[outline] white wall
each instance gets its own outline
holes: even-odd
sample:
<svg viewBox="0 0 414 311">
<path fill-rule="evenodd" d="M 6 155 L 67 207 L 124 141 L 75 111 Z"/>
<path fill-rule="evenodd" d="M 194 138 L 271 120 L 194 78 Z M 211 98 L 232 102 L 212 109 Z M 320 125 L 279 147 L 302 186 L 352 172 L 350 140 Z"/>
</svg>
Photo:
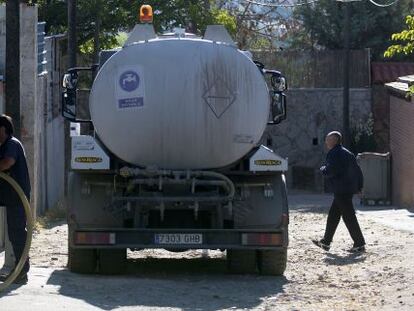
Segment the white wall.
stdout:
<svg viewBox="0 0 414 311">
<path fill-rule="evenodd" d="M 0 7 L 0 76 L 5 75 L 5 71 L 6 41 L 6 8 L 5 4 L 1 4 Z"/>
</svg>

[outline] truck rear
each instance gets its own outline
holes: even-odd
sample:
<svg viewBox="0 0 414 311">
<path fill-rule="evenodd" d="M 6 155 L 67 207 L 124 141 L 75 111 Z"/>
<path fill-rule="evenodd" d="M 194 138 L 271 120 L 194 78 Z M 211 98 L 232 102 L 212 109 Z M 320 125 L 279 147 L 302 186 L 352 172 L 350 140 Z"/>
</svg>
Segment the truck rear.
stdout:
<svg viewBox="0 0 414 311">
<path fill-rule="evenodd" d="M 288 208 L 284 173 L 287 169 L 287 161 L 272 150 L 260 144 L 266 126 L 277 126 L 286 116 L 285 79 L 279 71 L 266 69 L 260 62 L 254 62 L 248 52 L 238 50 L 223 26 L 208 26 L 203 38 L 178 30 L 157 36 L 151 23 L 137 24 L 122 48 L 102 52 L 100 64 L 89 68 L 70 68 L 63 78 L 63 116 L 72 122 L 90 122 L 93 126 L 92 134 L 72 136 L 71 171 L 69 175 L 69 208 L 68 212 L 69 240 L 69 270 L 81 273 L 121 273 L 125 270 L 127 249 L 136 250 L 151 248 L 160 248 L 172 251 L 183 251 L 191 249 L 213 249 L 226 250 L 229 270 L 235 273 L 283 274 L 286 267 L 288 240 Z M 77 92 L 78 72 L 86 70 L 95 72 L 89 100 L 90 120 L 79 120 L 77 112 Z"/>
</svg>

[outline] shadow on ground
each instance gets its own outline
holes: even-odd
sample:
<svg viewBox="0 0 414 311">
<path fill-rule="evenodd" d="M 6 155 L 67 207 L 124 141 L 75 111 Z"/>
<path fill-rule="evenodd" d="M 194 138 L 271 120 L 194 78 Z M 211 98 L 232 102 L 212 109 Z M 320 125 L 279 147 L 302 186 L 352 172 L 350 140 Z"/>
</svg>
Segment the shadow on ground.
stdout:
<svg viewBox="0 0 414 311">
<path fill-rule="evenodd" d="M 350 265 L 355 264 L 366 261 L 366 253 L 358 254 L 348 254 L 344 256 L 330 253 L 327 253 L 327 255 L 324 260 L 325 263 L 329 265 L 342 266 Z"/>
<path fill-rule="evenodd" d="M 131 306 L 152 307 L 163 307 L 178 308 L 184 310 L 212 311 L 226 308 L 251 309 L 260 305 L 264 297 L 275 296 L 284 292 L 284 285 L 288 283 L 286 277 L 266 277 L 258 275 L 231 275 L 226 272 L 226 262 L 222 259 L 160 259 L 152 258 L 129 260 L 128 274 L 121 276 L 81 275 L 71 273 L 66 270 L 54 271 L 48 281 L 49 285 L 56 285 L 60 287 L 59 294 L 82 300 L 90 304 L 105 310 L 111 310 L 115 308 Z"/>
</svg>

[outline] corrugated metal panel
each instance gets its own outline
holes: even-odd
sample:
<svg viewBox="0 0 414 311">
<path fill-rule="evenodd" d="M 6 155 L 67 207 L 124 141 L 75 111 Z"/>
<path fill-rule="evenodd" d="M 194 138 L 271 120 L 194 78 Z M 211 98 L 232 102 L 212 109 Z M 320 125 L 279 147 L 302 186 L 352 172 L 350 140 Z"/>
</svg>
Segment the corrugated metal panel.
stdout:
<svg viewBox="0 0 414 311">
<path fill-rule="evenodd" d="M 252 51 L 254 56 L 253 59 L 260 61 L 268 68 L 280 70 L 287 78 L 288 84 L 290 88 L 343 88 L 343 82 L 344 56 L 344 50 L 325 50 L 323 51 L 280 51 L 276 52 L 262 51 Z M 350 50 L 350 88 L 365 88 L 370 87 L 370 52 L 368 48 L 361 50 Z"/>
<path fill-rule="evenodd" d="M 414 74 L 414 63 L 402 62 L 401 63 L 397 62 L 373 62 L 371 65 L 372 83 L 375 84 L 384 84 L 384 83 L 396 81 L 399 77 L 407 75 Z"/>
<path fill-rule="evenodd" d="M 390 196 L 390 154 L 368 153 L 362 153 L 358 155 L 358 162 L 360 166 L 364 176 L 363 195 L 363 199 L 370 200 L 389 200 Z"/>
<path fill-rule="evenodd" d="M 46 71 L 46 67 L 47 61 L 46 57 L 45 40 L 45 30 L 46 22 L 39 22 L 37 26 L 37 42 L 38 48 L 37 46 L 38 62 L 38 74 L 42 73 L 42 72 Z"/>
</svg>

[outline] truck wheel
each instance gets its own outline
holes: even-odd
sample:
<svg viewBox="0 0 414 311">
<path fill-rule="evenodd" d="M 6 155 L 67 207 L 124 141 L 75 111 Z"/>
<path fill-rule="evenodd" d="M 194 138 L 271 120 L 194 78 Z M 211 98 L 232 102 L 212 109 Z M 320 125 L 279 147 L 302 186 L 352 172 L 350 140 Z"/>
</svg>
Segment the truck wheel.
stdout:
<svg viewBox="0 0 414 311">
<path fill-rule="evenodd" d="M 126 249 L 102 249 L 98 251 L 98 270 L 100 274 L 122 274 L 126 271 L 127 263 L 127 258 Z"/>
<path fill-rule="evenodd" d="M 286 268 L 287 260 L 287 248 L 282 250 L 262 250 L 258 251 L 258 265 L 260 273 L 264 275 L 283 275 Z"/>
<path fill-rule="evenodd" d="M 68 267 L 70 271 L 75 273 L 90 274 L 95 273 L 96 269 L 96 249 L 76 249 L 69 246 L 68 253 Z"/>
<path fill-rule="evenodd" d="M 245 274 L 245 273 L 249 274 L 258 272 L 257 271 L 256 258 L 256 251 L 252 250 L 227 250 L 227 262 L 228 268 L 231 273 L 238 274 Z"/>
</svg>

